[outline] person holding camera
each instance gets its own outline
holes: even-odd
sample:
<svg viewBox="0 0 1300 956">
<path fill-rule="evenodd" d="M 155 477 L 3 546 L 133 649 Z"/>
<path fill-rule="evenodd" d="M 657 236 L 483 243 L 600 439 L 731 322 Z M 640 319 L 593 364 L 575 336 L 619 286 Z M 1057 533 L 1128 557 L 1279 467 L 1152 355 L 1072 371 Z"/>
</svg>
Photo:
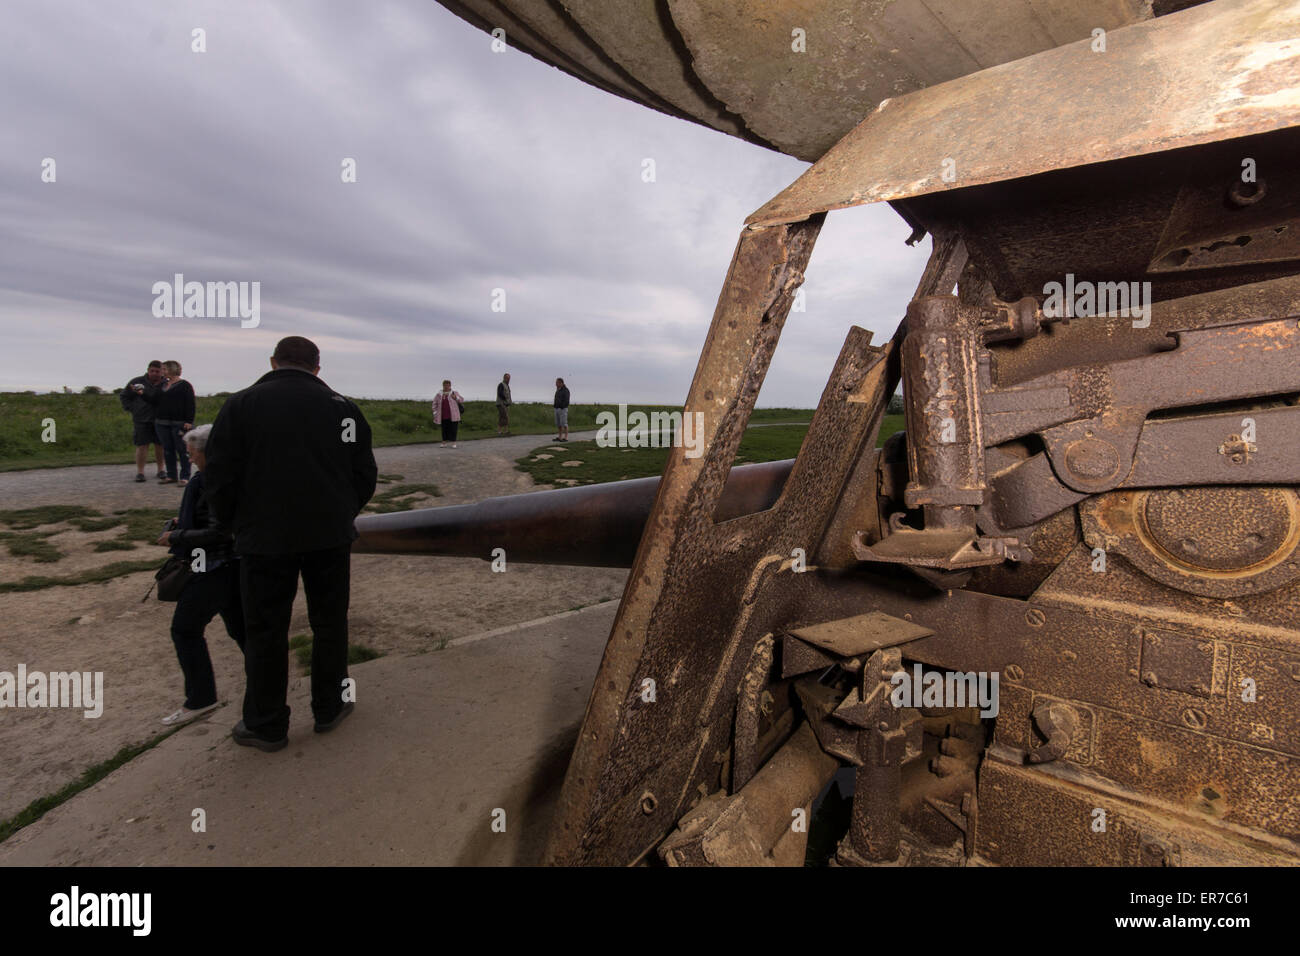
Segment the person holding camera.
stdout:
<svg viewBox="0 0 1300 956">
<path fill-rule="evenodd" d="M 211 424 L 188 430 L 183 439 L 196 472 L 184 491 L 178 517 L 170 521 L 156 544 L 168 547 L 171 553 L 189 564 L 191 572 L 177 603 L 171 623 L 171 635 L 184 679 L 185 700 L 179 708 L 161 721 L 170 726 L 185 723 L 217 708 L 215 677 L 204 633 L 212 618 L 219 613 L 230 636 L 243 651 L 245 630 L 241 598 L 239 562 L 233 551 L 233 538 L 229 530 L 220 524 L 208 501 L 204 485 L 205 452 Z"/>
<path fill-rule="evenodd" d="M 146 481 L 144 473 L 149 445 L 154 445 L 158 479 L 165 478 L 163 449 L 156 432 L 155 423 L 155 405 L 163 384 L 163 363 L 157 359 L 149 362 L 146 374 L 132 378 L 119 393 L 119 399 L 123 409 L 131 414 L 133 423 L 133 443 L 135 450 L 136 482 L 142 483 Z"/>
</svg>

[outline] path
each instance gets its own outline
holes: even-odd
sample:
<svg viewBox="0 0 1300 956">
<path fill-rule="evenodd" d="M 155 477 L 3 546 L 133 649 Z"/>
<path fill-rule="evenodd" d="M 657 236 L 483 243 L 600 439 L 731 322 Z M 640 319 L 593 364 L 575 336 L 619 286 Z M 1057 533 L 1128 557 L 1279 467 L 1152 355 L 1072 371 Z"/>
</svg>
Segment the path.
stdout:
<svg viewBox="0 0 1300 956">
<path fill-rule="evenodd" d="M 438 504 L 457 504 L 493 496 L 536 490 L 528 474 L 514 470 L 514 461 L 535 448 L 549 444 L 547 434 L 464 441 L 454 449 L 432 444 L 395 446 L 374 449 L 380 474 L 402 474 L 404 483 L 438 483 L 445 497 Z M 87 503 L 108 510 L 143 507 L 163 507 L 169 502 L 179 503 L 183 489 L 175 485 L 159 486 L 154 478 L 143 484 L 135 482 L 133 464 L 66 467 L 0 473 L 0 510 L 44 505 Z M 572 442 L 596 438 L 596 431 L 570 434 Z M 152 463 L 145 474 L 153 474 Z"/>
</svg>

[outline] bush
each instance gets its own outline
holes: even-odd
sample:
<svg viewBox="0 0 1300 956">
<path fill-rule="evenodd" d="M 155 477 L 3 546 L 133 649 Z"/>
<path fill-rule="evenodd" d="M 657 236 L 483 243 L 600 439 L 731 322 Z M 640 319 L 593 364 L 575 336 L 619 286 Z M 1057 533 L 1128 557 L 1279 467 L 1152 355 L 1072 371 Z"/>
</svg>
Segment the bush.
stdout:
<svg viewBox="0 0 1300 956">
<path fill-rule="evenodd" d="M 98 395 L 105 394 L 105 390 L 98 386 L 94 385 L 88 385 L 82 388 L 81 394 L 86 395 Z"/>
</svg>

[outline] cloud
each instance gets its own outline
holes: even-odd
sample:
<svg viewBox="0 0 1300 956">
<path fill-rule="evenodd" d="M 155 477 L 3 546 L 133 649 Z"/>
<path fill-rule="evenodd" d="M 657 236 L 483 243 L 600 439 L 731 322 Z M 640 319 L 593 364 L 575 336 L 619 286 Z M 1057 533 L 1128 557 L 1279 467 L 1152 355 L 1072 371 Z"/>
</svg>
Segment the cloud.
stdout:
<svg viewBox="0 0 1300 956">
<path fill-rule="evenodd" d="M 508 367 L 517 399 L 548 399 L 555 375 L 571 380 L 576 401 L 682 401 L 744 218 L 803 171 L 803 163 L 612 97 L 516 51 L 493 54 L 487 36 L 424 0 L 364 4 L 157 3 L 12 0 L 0 42 L 0 218 L 0 388 L 41 388 L 122 383 L 153 357 L 179 357 L 200 393 L 239 388 L 259 376 L 278 336 L 301 333 L 319 340 L 324 375 L 334 387 L 358 396 L 425 397 L 448 375 L 470 397 L 487 397 Z M 901 246 L 908 229 L 883 206 L 831 215 L 808 273 L 808 312 L 793 315 L 759 402 L 772 405 L 815 404 L 850 323 L 886 332 L 897 322 L 924 263 L 924 252 Z M 154 318 L 151 287 L 178 272 L 197 281 L 261 281 L 262 325 L 247 331 L 231 320 Z M 192 29 L 206 30 L 207 53 L 190 52 Z M 357 183 L 341 182 L 343 159 L 356 159 Z M 40 181 L 45 157 L 57 162 L 57 182 Z M 505 313 L 490 310 L 496 288 L 508 293 Z M 655 160 L 656 181 L 641 181 L 646 158 Z"/>
</svg>

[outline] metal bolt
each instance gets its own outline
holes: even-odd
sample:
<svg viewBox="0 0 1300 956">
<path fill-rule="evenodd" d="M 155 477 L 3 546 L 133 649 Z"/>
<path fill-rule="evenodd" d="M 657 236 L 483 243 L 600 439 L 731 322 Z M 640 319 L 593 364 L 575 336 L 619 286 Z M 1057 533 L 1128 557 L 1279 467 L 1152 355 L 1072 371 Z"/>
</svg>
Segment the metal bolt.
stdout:
<svg viewBox="0 0 1300 956">
<path fill-rule="evenodd" d="M 1181 716 L 1184 723 L 1191 728 L 1196 729 L 1203 729 L 1207 726 L 1208 720 L 1207 714 L 1203 711 L 1195 708 L 1187 708 L 1182 711 Z"/>
<path fill-rule="evenodd" d="M 1266 195 L 1267 189 L 1265 181 L 1261 179 L 1250 183 L 1240 180 L 1235 177 L 1228 191 L 1228 196 L 1231 202 L 1240 207 L 1244 207 L 1258 202 Z"/>
<path fill-rule="evenodd" d="M 1037 608 L 1029 608 L 1026 613 L 1026 622 L 1033 627 L 1040 627 L 1045 623 L 1046 617 L 1044 612 Z"/>
<path fill-rule="evenodd" d="M 1005 675 L 1008 680 L 1013 681 L 1021 681 L 1024 677 L 1024 673 L 1023 668 L 1016 664 L 1009 664 L 1005 669 Z"/>
<path fill-rule="evenodd" d="M 646 791 L 642 794 L 640 803 L 642 811 L 647 815 L 653 814 L 657 806 L 657 799 L 651 791 Z"/>
<path fill-rule="evenodd" d="M 1293 680 L 1300 681 L 1300 661 L 1292 661 L 1290 664 L 1290 673 Z"/>
</svg>

